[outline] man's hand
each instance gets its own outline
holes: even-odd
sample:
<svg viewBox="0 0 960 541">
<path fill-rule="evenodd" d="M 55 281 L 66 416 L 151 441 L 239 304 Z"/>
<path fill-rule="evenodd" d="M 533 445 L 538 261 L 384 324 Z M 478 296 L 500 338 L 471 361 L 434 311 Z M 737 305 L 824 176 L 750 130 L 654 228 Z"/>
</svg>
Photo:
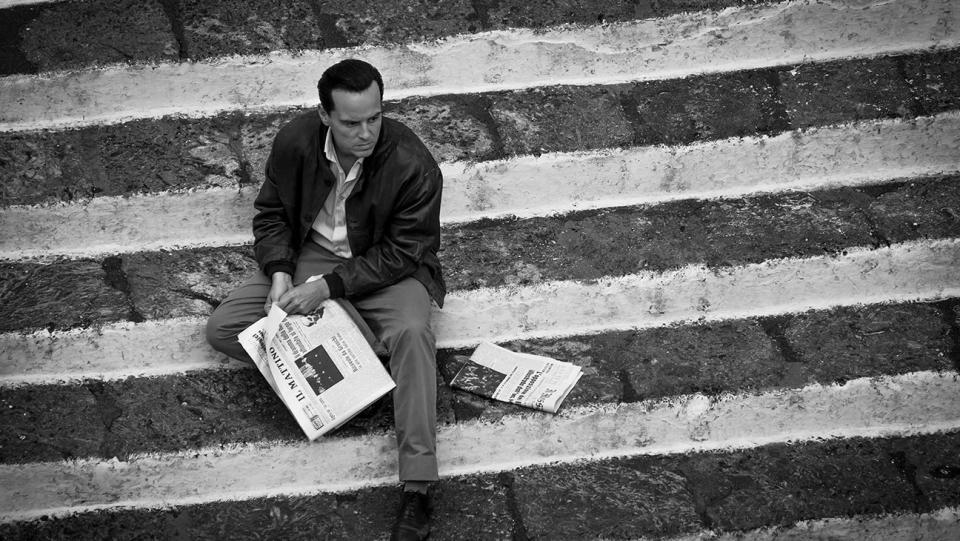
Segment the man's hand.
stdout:
<svg viewBox="0 0 960 541">
<path fill-rule="evenodd" d="M 289 314 L 307 314 L 312 312 L 325 300 L 329 298 L 330 292 L 326 281 L 322 279 L 311 282 L 305 283 L 287 290 L 279 299 L 277 303 L 283 310 Z"/>
<path fill-rule="evenodd" d="M 291 275 L 285 272 L 274 272 L 272 275 L 272 284 L 264 305 L 264 312 L 269 313 L 272 304 L 280 299 L 283 295 L 285 293 L 293 287 L 293 284 Z"/>
</svg>

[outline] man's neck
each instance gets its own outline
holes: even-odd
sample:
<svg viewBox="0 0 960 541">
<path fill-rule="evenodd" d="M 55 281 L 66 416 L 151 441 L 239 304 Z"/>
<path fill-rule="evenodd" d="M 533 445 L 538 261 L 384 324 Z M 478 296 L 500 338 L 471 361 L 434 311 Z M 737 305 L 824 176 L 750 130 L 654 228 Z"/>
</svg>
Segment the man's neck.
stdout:
<svg viewBox="0 0 960 541">
<path fill-rule="evenodd" d="M 348 174 L 356 162 L 358 158 L 350 156 L 345 156 L 337 149 L 336 154 L 340 166 L 344 173 Z"/>
</svg>

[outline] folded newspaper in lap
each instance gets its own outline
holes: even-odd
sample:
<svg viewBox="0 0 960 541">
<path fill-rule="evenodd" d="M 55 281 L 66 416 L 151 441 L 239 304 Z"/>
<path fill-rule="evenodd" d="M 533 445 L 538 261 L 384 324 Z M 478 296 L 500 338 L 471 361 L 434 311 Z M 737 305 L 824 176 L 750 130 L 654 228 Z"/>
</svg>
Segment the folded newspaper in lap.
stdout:
<svg viewBox="0 0 960 541">
<path fill-rule="evenodd" d="M 484 342 L 479 345 L 468 361 L 451 380 L 450 386 L 490 398 L 555 413 L 582 375 L 580 367 L 574 364 L 531 354 L 517 353 L 489 343 Z"/>
<path fill-rule="evenodd" d="M 250 326 L 239 335 L 240 342 L 270 385 L 289 409 L 308 438 L 312 440 L 338 427 L 396 386 L 353 319 L 339 302 L 328 299 L 311 315 L 288 315 L 274 304 L 268 315 Z"/>
</svg>

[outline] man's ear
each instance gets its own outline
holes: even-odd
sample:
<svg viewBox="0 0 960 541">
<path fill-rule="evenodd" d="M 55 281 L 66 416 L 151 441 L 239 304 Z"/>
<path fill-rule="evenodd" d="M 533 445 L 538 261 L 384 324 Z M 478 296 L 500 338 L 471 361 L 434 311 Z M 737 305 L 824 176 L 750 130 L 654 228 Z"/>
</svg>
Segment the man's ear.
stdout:
<svg viewBox="0 0 960 541">
<path fill-rule="evenodd" d="M 322 122 L 324 125 L 329 127 L 330 123 L 330 119 L 329 115 L 321 104 L 318 108 L 318 112 Z"/>
</svg>

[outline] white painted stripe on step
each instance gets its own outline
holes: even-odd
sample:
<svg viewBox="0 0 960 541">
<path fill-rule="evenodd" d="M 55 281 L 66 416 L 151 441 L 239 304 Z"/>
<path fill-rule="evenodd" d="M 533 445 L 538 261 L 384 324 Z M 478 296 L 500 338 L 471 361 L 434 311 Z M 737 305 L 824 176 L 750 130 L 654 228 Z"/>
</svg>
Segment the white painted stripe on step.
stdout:
<svg viewBox="0 0 960 541">
<path fill-rule="evenodd" d="M 386 98 L 513 89 L 562 84 L 600 84 L 682 77 L 689 75 L 922 50 L 960 45 L 960 15 L 950 0 L 905 0 L 858 3 L 792 1 L 783 3 L 676 15 L 667 18 L 591 26 L 573 26 L 550 29 L 499 31 L 453 37 L 446 40 L 388 48 L 373 47 L 225 58 L 193 63 L 121 65 L 75 71 L 53 72 L 36 76 L 18 75 L 0 78 L 0 131 L 88 125 L 176 114 L 202 116 L 228 110 L 276 108 L 317 104 L 315 82 L 324 67 L 342 58 L 356 56 L 369 60 L 382 69 L 387 89 Z"/>
<path fill-rule="evenodd" d="M 39 4 L 54 3 L 64 1 L 62 0 L 0 0 L 0 9 L 4 9 L 24 5 L 30 5 Z"/>
<path fill-rule="evenodd" d="M 470 166 L 457 176 L 449 196 L 444 198 L 444 218 L 452 223 L 509 215 L 524 217 L 541 216 L 586 209 L 638 205 L 681 199 L 738 198 L 751 193 L 821 189 L 843 185 L 850 186 L 960 171 L 960 111 L 930 117 L 856 122 L 842 125 L 791 131 L 775 136 L 740 137 L 678 146 L 663 145 L 586 153 L 559 153 Z"/>
<path fill-rule="evenodd" d="M 233 188 L 215 187 L 200 190 L 111 197 L 98 197 L 86 200 L 48 205 L 20 205 L 0 208 L 0 229 L 4 234 L 0 241 L 0 260 L 13 260 L 27 258 L 46 258 L 59 256 L 96 257 L 108 254 L 190 247 L 238 245 L 253 242 L 251 220 L 255 211 L 253 204 L 259 188 Z"/>
<path fill-rule="evenodd" d="M 558 415 L 536 414 L 509 416 L 492 423 L 473 421 L 439 428 L 438 451 L 442 476 L 501 471 L 530 465 L 643 454 L 654 455 L 696 451 L 742 449 L 771 443 L 831 438 L 904 436 L 960 429 L 960 377 L 955 373 L 918 372 L 899 376 L 852 380 L 844 385 L 814 386 L 752 395 L 737 394 L 711 398 L 701 395 L 680 396 L 657 402 L 567 408 Z M 0 520 L 11 521 L 116 507 L 151 508 L 228 500 L 349 490 L 396 481 L 396 444 L 392 434 L 376 434 L 353 438 L 322 439 L 315 443 L 266 443 L 138 456 L 126 461 L 81 460 L 47 463 L 7 464 L 0 466 Z"/>
<path fill-rule="evenodd" d="M 685 198 L 740 197 L 747 193 L 821 189 L 841 185 L 849 186 L 960 171 L 960 111 L 909 120 L 866 121 L 839 126 L 788 132 L 774 137 L 749 137 L 672 147 L 660 146 L 581 153 L 561 153 L 491 162 L 443 164 L 445 183 L 442 218 L 446 224 L 509 215 L 531 217 L 595 208 L 624 206 Z M 180 193 L 168 193 L 123 197 L 100 197 L 85 201 L 47 206 L 16 206 L 0 209 L 0 260 L 55 256 L 96 257 L 104 254 L 194 246 L 219 246 L 252 242 L 250 223 L 257 188 L 217 188 Z"/>
<path fill-rule="evenodd" d="M 710 321 L 799 312 L 838 306 L 960 297 L 960 239 L 909 242 L 875 250 L 850 248 L 843 256 L 772 260 L 757 264 L 717 269 L 696 265 L 665 273 L 645 273 L 591 282 L 557 281 L 532 286 L 495 288 L 453 292 L 432 320 L 440 347 L 469 347 L 484 340 L 501 341 L 526 338 L 568 336 L 617 330 L 655 327 L 684 322 Z M 65 332 L 8 333 L 0 335 L 0 387 L 94 378 L 111 379 L 144 374 L 178 373 L 184 370 L 221 366 L 224 358 L 205 345 L 199 319 L 175 319 L 137 324 L 129 323 Z"/>
<path fill-rule="evenodd" d="M 670 538 L 669 541 L 795 541 L 815 539 L 822 540 L 856 540 L 871 539 L 889 541 L 943 540 L 960 539 L 960 507 L 949 507 L 928 513 L 899 513 L 879 515 L 860 515 L 849 517 L 802 521 L 790 526 L 782 526 L 737 532 L 716 532 L 710 531 Z"/>
<path fill-rule="evenodd" d="M 80 381 L 84 379 L 120 380 L 132 376 L 159 376 L 195 370 L 218 368 L 241 368 L 244 364 L 217 353 L 207 345 L 204 329 L 205 322 L 196 318 L 171 318 L 140 323 L 119 323 L 96 328 L 85 328 L 66 331 L 22 333 L 15 332 L 0 334 L 0 388 L 16 386 Z"/>
<path fill-rule="evenodd" d="M 938 299 L 960 295 L 960 239 L 909 242 L 878 250 L 850 249 L 845 256 L 782 259 L 729 268 L 711 268 L 695 265 L 664 273 L 644 273 L 590 282 L 560 281 L 525 287 L 488 288 L 461 292 L 449 297 L 442 312 L 435 320 L 435 329 L 447 347 L 467 347 L 484 340 L 505 341 L 519 338 L 568 336 L 578 334 L 651 327 L 701 320 L 720 320 L 800 312 L 837 306 Z"/>
<path fill-rule="evenodd" d="M 11 8 L 17 6 L 27 6 L 33 4 L 51 4 L 55 2 L 59 2 L 63 0 L 0 0 L 0 9 L 4 9 Z"/>
</svg>

